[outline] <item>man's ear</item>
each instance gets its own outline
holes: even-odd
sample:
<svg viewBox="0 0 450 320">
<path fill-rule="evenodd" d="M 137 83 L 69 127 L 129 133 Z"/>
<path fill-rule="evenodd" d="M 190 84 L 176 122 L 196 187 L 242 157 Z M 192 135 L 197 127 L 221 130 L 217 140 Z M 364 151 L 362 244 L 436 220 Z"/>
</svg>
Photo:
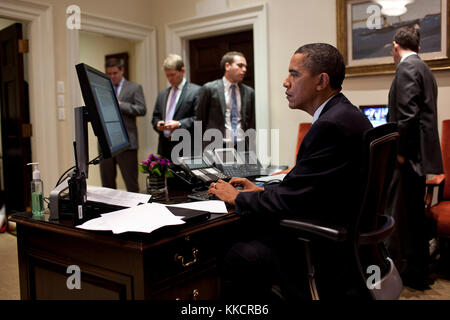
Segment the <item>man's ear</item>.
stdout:
<svg viewBox="0 0 450 320">
<path fill-rule="evenodd" d="M 318 91 L 321 91 L 328 87 L 330 83 L 330 79 L 328 74 L 326 73 L 322 73 L 318 75 L 318 80 L 317 85 L 316 87 Z"/>
</svg>

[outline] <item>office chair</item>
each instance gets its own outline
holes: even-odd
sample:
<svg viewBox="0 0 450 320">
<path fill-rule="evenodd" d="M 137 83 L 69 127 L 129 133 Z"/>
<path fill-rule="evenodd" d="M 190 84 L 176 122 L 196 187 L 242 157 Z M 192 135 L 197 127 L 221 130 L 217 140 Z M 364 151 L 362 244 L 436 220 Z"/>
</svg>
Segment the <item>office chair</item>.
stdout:
<svg viewBox="0 0 450 320">
<path fill-rule="evenodd" d="M 434 221 L 433 232 L 436 236 L 438 240 L 441 258 L 441 261 L 450 263 L 450 180 L 449 176 L 450 172 L 450 120 L 444 120 L 442 123 L 441 142 L 442 160 L 443 160 L 444 174 L 438 175 L 432 179 L 427 181 L 426 208 L 426 215 Z M 434 191 L 437 186 L 438 188 L 438 203 L 432 206 L 432 200 Z"/>
<path fill-rule="evenodd" d="M 339 249 L 346 261 L 344 269 L 352 270 L 348 282 L 357 287 L 356 294 L 352 297 L 380 300 L 396 299 L 400 296 L 403 286 L 401 278 L 393 262 L 389 257 L 383 242 L 392 233 L 394 226 L 394 218 L 383 214 L 387 198 L 387 192 L 394 171 L 397 152 L 397 143 L 398 135 L 396 124 L 390 123 L 368 130 L 364 136 L 364 182 L 365 188 L 361 193 L 362 199 L 359 212 L 348 226 L 323 225 L 300 219 L 285 219 L 280 222 L 281 227 L 294 234 L 304 244 L 310 290 L 312 299 L 318 301 L 321 288 L 317 285 L 324 282 L 316 278 L 316 267 L 320 268 L 320 264 L 315 264 L 313 251 L 315 242 L 330 243 L 330 246 L 321 246 L 321 252 L 314 252 L 316 257 L 326 255 L 332 252 L 324 252 L 322 248 Z M 376 279 L 371 275 L 374 274 L 374 266 L 379 267 L 380 277 Z"/>
<path fill-rule="evenodd" d="M 310 123 L 299 123 L 297 139 L 297 142 L 295 156 L 295 162 L 296 164 L 297 155 L 300 147 L 303 140 L 310 128 L 312 124 Z M 293 168 L 288 168 L 290 169 L 285 169 L 285 170 L 274 173 L 271 175 L 285 174 L 289 173 L 292 169 Z"/>
</svg>

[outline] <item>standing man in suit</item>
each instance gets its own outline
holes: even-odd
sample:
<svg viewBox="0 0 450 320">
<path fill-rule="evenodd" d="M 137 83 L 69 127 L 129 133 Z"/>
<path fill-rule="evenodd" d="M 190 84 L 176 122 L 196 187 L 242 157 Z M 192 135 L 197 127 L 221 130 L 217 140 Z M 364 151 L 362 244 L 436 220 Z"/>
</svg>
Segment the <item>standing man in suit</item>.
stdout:
<svg viewBox="0 0 450 320">
<path fill-rule="evenodd" d="M 182 59 L 179 55 L 171 54 L 164 60 L 163 67 L 167 78 L 171 86 L 159 93 L 156 101 L 152 119 L 153 128 L 159 133 L 158 153 L 165 158 L 172 159 L 171 154 L 173 148 L 179 142 L 171 141 L 172 132 L 180 128 L 188 130 L 191 134 L 191 145 L 193 148 L 193 131 L 197 104 L 198 102 L 198 93 L 200 86 L 187 82 L 184 76 L 185 72 L 184 63 Z M 173 155 L 177 157 L 180 155 Z"/>
<path fill-rule="evenodd" d="M 437 122 L 437 87 L 435 79 L 427 64 L 421 60 L 417 53 L 419 52 L 420 36 L 419 30 L 413 27 L 403 27 L 395 33 L 393 44 L 393 56 L 396 67 L 396 74 L 389 93 L 389 121 L 398 123 L 399 139 L 397 180 L 402 187 L 394 189 L 396 193 L 395 217 L 399 236 L 398 243 L 390 243 L 393 250 L 399 247 L 404 261 L 397 261 L 404 284 L 422 290 L 428 287 L 428 277 L 429 247 L 426 229 L 425 202 L 424 204 L 426 174 L 438 174 L 443 172 Z"/>
<path fill-rule="evenodd" d="M 117 173 L 116 164 L 119 165 L 128 192 L 139 192 L 138 177 L 138 161 L 137 157 L 138 139 L 136 120 L 136 116 L 144 116 L 146 113 L 146 105 L 142 86 L 127 80 L 123 77 L 124 70 L 123 61 L 118 59 L 113 58 L 106 61 L 105 65 L 106 73 L 110 78 L 115 90 L 121 112 L 131 145 L 129 149 L 112 158 L 102 160 L 100 163 L 100 169 L 102 184 L 105 187 L 116 189 L 116 177 Z"/>
<path fill-rule="evenodd" d="M 312 124 L 299 149 L 295 166 L 281 183 L 260 188 L 244 178 L 234 178 L 228 183 L 221 180 L 211 184 L 209 191 L 228 203 L 235 206 L 235 212 L 251 223 L 247 232 L 253 235 L 234 245 L 225 257 L 224 276 L 224 294 L 230 293 L 250 297 L 266 298 L 270 295 L 271 285 L 278 284 L 283 288 L 291 281 L 281 281 L 293 263 L 294 256 L 286 244 L 280 241 L 281 236 L 276 229 L 279 220 L 288 217 L 302 217 L 314 219 L 326 223 L 346 226 L 360 206 L 359 194 L 362 168 L 363 136 L 364 132 L 372 127 L 367 118 L 340 92 L 345 75 L 345 65 L 343 57 L 335 47 L 320 42 L 301 46 L 291 58 L 288 77 L 284 81 L 289 108 L 302 110 L 313 116 Z M 345 266 L 333 264 L 333 279 L 328 279 L 331 290 L 346 290 L 350 284 Z M 235 186 L 240 186 L 244 190 L 236 191 Z"/>
<path fill-rule="evenodd" d="M 197 112 L 197 120 L 202 121 L 202 128 L 203 132 L 209 129 L 216 129 L 220 130 L 224 138 L 224 145 L 233 147 L 240 141 L 244 139 L 243 132 L 249 129 L 255 129 L 255 101 L 254 90 L 248 86 L 242 83 L 247 71 L 247 64 L 245 56 L 241 53 L 232 51 L 225 54 L 221 60 L 221 67 L 224 71 L 224 76 L 220 79 L 204 84 L 199 93 L 199 102 Z"/>
</svg>

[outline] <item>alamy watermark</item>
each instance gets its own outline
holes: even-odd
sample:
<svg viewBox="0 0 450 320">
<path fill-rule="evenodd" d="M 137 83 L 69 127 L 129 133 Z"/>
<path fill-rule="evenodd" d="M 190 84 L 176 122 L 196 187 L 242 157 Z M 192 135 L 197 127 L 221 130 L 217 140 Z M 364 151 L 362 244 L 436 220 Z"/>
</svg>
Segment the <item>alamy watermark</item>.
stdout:
<svg viewBox="0 0 450 320">
<path fill-rule="evenodd" d="M 79 266 L 75 265 L 71 265 L 67 267 L 66 273 L 71 275 L 66 279 L 66 285 L 69 290 L 75 290 L 73 289 L 81 290 L 81 270 Z"/>
<path fill-rule="evenodd" d="M 178 142 L 173 148 L 171 154 L 171 160 L 176 164 L 180 164 L 180 154 L 184 157 L 196 156 L 195 161 L 199 162 L 196 164 L 201 164 L 201 158 L 208 158 L 208 154 L 218 149 L 228 148 L 235 148 L 238 153 L 253 151 L 255 155 L 258 154 L 258 158 L 255 157 L 233 159 L 233 153 L 224 153 L 224 163 L 230 163 L 234 160 L 239 163 L 257 164 L 258 160 L 263 164 L 279 165 L 280 156 L 279 129 L 271 129 L 269 138 L 269 130 L 263 129 L 249 129 L 245 131 L 240 128 L 236 133 L 238 138 L 235 144 L 232 137 L 224 136 L 223 132 L 217 129 L 210 129 L 202 131 L 202 121 L 194 121 L 194 128 L 192 132 L 186 129 L 180 128 L 174 131 L 171 137 L 171 141 Z"/>
<path fill-rule="evenodd" d="M 81 10 L 79 6 L 77 5 L 71 5 L 66 8 L 66 13 L 68 16 L 66 21 L 66 25 L 69 30 L 80 30 L 81 28 Z"/>
</svg>

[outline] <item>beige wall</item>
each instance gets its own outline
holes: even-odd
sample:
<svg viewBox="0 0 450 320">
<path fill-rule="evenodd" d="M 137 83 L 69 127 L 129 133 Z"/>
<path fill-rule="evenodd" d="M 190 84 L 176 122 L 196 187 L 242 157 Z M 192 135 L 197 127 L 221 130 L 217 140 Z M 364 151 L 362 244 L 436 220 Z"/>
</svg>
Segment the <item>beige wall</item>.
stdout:
<svg viewBox="0 0 450 320">
<path fill-rule="evenodd" d="M 304 112 L 288 109 L 284 94 L 283 81 L 287 74 L 289 60 L 294 50 L 301 45 L 312 42 L 326 42 L 336 45 L 336 11 L 335 0 L 310 1 L 306 0 L 268 0 L 264 1 L 250 0 L 224 0 L 229 9 L 234 9 L 265 2 L 268 6 L 268 41 L 270 108 L 270 127 L 280 129 L 280 136 L 283 142 L 280 147 L 280 163 L 292 165 L 294 163 L 297 126 L 301 121 L 311 121 L 311 117 Z M 196 17 L 197 13 L 197 6 L 204 4 L 207 0 L 129 0 L 125 2 L 118 0 L 37 0 L 53 4 L 55 47 L 56 80 L 66 80 L 66 47 L 65 8 L 71 4 L 77 4 L 86 12 L 155 27 L 157 31 L 158 75 L 159 91 L 167 86 L 167 82 L 162 71 L 159 67 L 167 54 L 166 49 L 165 24 Z M 393 75 L 378 76 L 351 78 L 344 81 L 344 92 L 355 105 L 375 103 L 387 103 L 387 95 Z M 435 72 L 439 87 L 439 121 L 450 117 L 450 109 L 445 106 L 450 97 L 450 71 Z M 71 135 L 67 122 L 61 121 L 59 125 L 59 145 L 61 157 L 61 168 L 68 167 L 72 162 L 72 154 L 70 141 Z M 147 101 L 148 111 L 152 112 L 154 101 Z"/>
<path fill-rule="evenodd" d="M 129 72 L 130 78 L 127 80 L 135 81 L 136 68 L 135 63 L 135 43 L 123 39 L 104 36 L 99 34 L 81 31 L 80 34 L 80 40 L 79 44 L 80 50 L 80 61 L 89 65 L 101 71 L 104 71 L 105 55 L 110 54 L 128 52 L 129 58 Z M 90 166 L 89 171 L 88 185 L 97 186 L 101 186 L 99 166 Z M 97 140 L 92 130 L 92 128 L 89 124 L 89 159 L 93 159 L 98 155 Z M 117 183 L 117 188 L 120 189 L 126 190 L 125 184 L 121 175 L 120 170 L 118 170 Z"/>
</svg>

